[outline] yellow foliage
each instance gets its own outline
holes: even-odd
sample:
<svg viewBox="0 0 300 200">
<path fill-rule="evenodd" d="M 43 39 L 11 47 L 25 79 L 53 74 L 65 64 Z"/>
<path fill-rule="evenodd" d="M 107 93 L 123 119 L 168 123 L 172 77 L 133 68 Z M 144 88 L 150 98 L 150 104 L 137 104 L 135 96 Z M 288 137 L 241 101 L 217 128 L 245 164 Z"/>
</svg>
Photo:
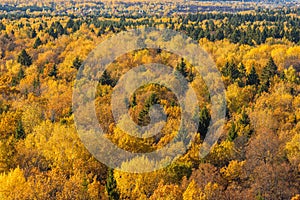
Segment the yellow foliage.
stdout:
<svg viewBox="0 0 300 200">
<path fill-rule="evenodd" d="M 181 200 L 182 198 L 182 193 L 181 188 L 177 185 L 172 185 L 174 184 L 168 185 L 164 185 L 163 182 L 160 182 L 157 188 L 154 192 L 152 196 L 151 195 L 150 200 Z"/>
<path fill-rule="evenodd" d="M 221 168 L 220 171 L 227 180 L 232 181 L 236 180 L 241 175 L 245 161 L 242 161 L 240 162 L 236 160 L 232 160 L 234 161 L 230 161 L 229 165 L 226 167 Z"/>
<path fill-rule="evenodd" d="M 183 194 L 183 200 L 197 200 L 195 199 L 201 200 L 205 200 L 205 195 L 200 189 L 197 185 L 197 184 L 193 179 L 189 184 L 187 188 Z"/>
<path fill-rule="evenodd" d="M 295 134 L 291 141 L 286 144 L 285 149 L 287 152 L 287 156 L 291 163 L 295 164 L 296 166 L 300 164 L 300 134 L 298 133 L 299 134 Z"/>
<path fill-rule="evenodd" d="M 20 168 L 16 168 L 7 174 L 4 173 L 0 174 L 0 199 L 12 200 L 23 199 L 29 199 L 31 194 L 31 189 L 26 181 L 25 176 L 24 178 L 24 173 Z"/>
<path fill-rule="evenodd" d="M 208 156 L 208 159 L 213 163 L 220 164 L 220 165 L 224 164 L 232 158 L 234 154 L 234 143 L 227 140 L 225 141 L 224 141 L 219 144 L 215 144 L 212 148 Z"/>
<path fill-rule="evenodd" d="M 240 88 L 236 83 L 229 86 L 228 86 L 226 94 L 227 104 L 227 105 L 229 109 L 232 113 L 236 112 L 244 106 L 247 106 L 248 104 L 251 100 L 254 94 L 254 87 L 250 86 L 247 86 L 243 88 Z"/>
<path fill-rule="evenodd" d="M 117 183 L 117 186 L 120 192 L 121 198 L 128 197 L 131 199 L 145 199 L 149 197 L 153 194 L 154 190 L 158 187 L 159 182 L 161 181 L 164 176 L 163 170 L 160 170 L 148 173 L 131 173 L 123 172 L 116 170 L 114 172 L 114 176 Z M 139 157 L 128 162 L 122 164 L 122 170 L 127 170 L 130 168 L 131 171 L 138 167 L 140 169 L 141 167 L 145 168 L 149 168 L 149 170 L 153 169 L 155 165 L 150 161 L 143 157 Z"/>
</svg>

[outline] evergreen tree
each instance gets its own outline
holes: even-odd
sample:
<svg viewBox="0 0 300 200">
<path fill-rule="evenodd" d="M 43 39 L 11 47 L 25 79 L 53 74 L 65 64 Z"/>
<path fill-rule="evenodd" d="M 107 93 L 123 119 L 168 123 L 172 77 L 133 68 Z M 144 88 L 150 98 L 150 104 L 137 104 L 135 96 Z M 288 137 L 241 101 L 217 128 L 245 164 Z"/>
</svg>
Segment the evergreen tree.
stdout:
<svg viewBox="0 0 300 200">
<path fill-rule="evenodd" d="M 42 31 L 43 29 L 43 27 L 41 23 L 38 28 L 38 31 Z"/>
<path fill-rule="evenodd" d="M 57 68 L 56 64 L 54 64 L 51 70 L 48 75 L 48 76 L 57 78 Z"/>
<path fill-rule="evenodd" d="M 149 110 L 150 109 L 145 108 L 139 113 L 138 118 L 138 125 L 142 126 L 146 126 L 150 121 L 150 117 L 148 116 Z"/>
<path fill-rule="evenodd" d="M 261 43 L 265 43 L 265 42 L 267 38 L 268 37 L 266 28 L 264 28 L 260 35 L 260 41 Z"/>
<path fill-rule="evenodd" d="M 238 43 L 239 42 L 241 37 L 241 33 L 240 30 L 234 30 L 234 31 L 230 37 L 230 41 L 233 43 Z"/>
<path fill-rule="evenodd" d="M 66 28 L 72 28 L 74 25 L 74 20 L 73 19 L 69 19 L 66 25 Z"/>
<path fill-rule="evenodd" d="M 114 26 L 112 25 L 109 26 L 109 31 L 113 32 L 114 34 L 116 32 Z"/>
<path fill-rule="evenodd" d="M 27 53 L 25 49 L 23 49 L 19 55 L 18 58 L 19 59 L 17 60 L 19 64 L 20 62 L 20 64 L 28 67 L 29 66 L 32 64 L 32 59 Z"/>
<path fill-rule="evenodd" d="M 209 111 L 205 105 L 203 109 L 202 108 L 199 114 L 199 122 L 198 131 L 200 134 L 203 139 L 205 137 L 208 130 L 208 129 L 210 123 L 211 117 Z"/>
<path fill-rule="evenodd" d="M 270 83 L 270 79 L 275 76 L 278 72 L 277 70 L 278 68 L 275 63 L 272 57 L 271 56 L 267 64 L 263 69 L 261 76 L 262 85 L 261 90 L 261 92 L 266 91 L 268 90 Z"/>
<path fill-rule="evenodd" d="M 157 104 L 159 99 L 158 98 L 156 94 L 154 93 L 152 93 L 148 99 L 147 99 L 145 103 L 145 107 L 149 110 L 149 109 L 152 105 Z"/>
<path fill-rule="evenodd" d="M 80 69 L 78 68 L 80 68 L 82 64 L 82 60 L 78 57 L 77 56 L 73 62 L 72 67 L 78 70 Z"/>
<path fill-rule="evenodd" d="M 234 80 L 235 80 L 240 76 L 239 71 L 237 68 L 236 64 L 233 62 L 231 62 L 229 66 L 230 66 L 229 69 L 229 76 L 232 82 L 234 82 Z"/>
<path fill-rule="evenodd" d="M 230 79 L 231 83 L 232 83 L 240 76 L 239 71 L 237 68 L 237 67 L 234 62 L 226 62 L 225 66 L 221 69 L 223 70 L 221 71 L 223 76 L 231 78 Z"/>
<path fill-rule="evenodd" d="M 37 35 L 36 30 L 34 28 L 31 33 L 31 38 L 35 38 Z"/>
<path fill-rule="evenodd" d="M 17 81 L 19 84 L 20 80 L 21 80 L 25 77 L 25 73 L 22 67 L 20 67 L 20 68 L 17 75 Z"/>
<path fill-rule="evenodd" d="M 239 118 L 239 123 L 245 126 L 249 125 L 250 123 L 250 119 L 245 110 L 246 109 L 242 109 L 241 116 L 240 120 Z"/>
<path fill-rule="evenodd" d="M 229 62 L 228 61 L 224 64 L 226 65 L 222 67 L 221 72 L 224 77 L 228 77 L 229 75 Z"/>
<path fill-rule="evenodd" d="M 154 93 L 153 92 L 147 100 L 146 98 L 145 104 L 143 110 L 139 113 L 138 120 L 138 124 L 142 126 L 144 126 L 150 123 L 149 111 L 151 106 L 157 104 L 159 100 L 156 94 Z"/>
<path fill-rule="evenodd" d="M 289 40 L 297 44 L 300 40 L 300 33 L 299 29 L 295 28 L 297 27 L 292 27 L 292 28 L 289 35 Z"/>
<path fill-rule="evenodd" d="M 0 23 L 0 31 L 5 30 L 6 30 L 6 26 L 1 22 Z"/>
<path fill-rule="evenodd" d="M 100 36 L 104 34 L 105 32 L 105 30 L 106 28 L 102 26 L 99 30 L 97 34 L 97 36 Z"/>
<path fill-rule="evenodd" d="M 27 36 L 30 38 L 34 38 L 38 35 L 37 34 L 35 29 L 31 30 L 28 30 L 27 32 Z"/>
<path fill-rule="evenodd" d="M 40 85 L 40 78 L 38 74 L 37 78 L 34 78 L 33 84 L 33 88 L 35 92 L 36 95 L 40 95 L 41 91 L 40 90 L 41 83 Z"/>
<path fill-rule="evenodd" d="M 181 62 L 177 65 L 176 70 L 180 72 L 184 77 L 187 77 L 188 73 L 187 75 L 187 70 L 186 65 L 183 58 L 181 58 Z"/>
<path fill-rule="evenodd" d="M 232 120 L 231 125 L 231 127 L 228 134 L 228 139 L 229 141 L 233 141 L 238 135 L 237 134 L 236 125 Z"/>
<path fill-rule="evenodd" d="M 25 133 L 22 122 L 21 120 L 18 120 L 16 129 L 15 134 L 15 138 L 18 139 L 24 139 L 25 137 Z"/>
<path fill-rule="evenodd" d="M 135 107 L 137 104 L 136 94 L 134 92 L 133 96 L 132 101 L 130 106 L 133 107 Z"/>
<path fill-rule="evenodd" d="M 246 76 L 246 71 L 245 67 L 243 63 L 240 63 L 239 67 L 238 68 L 239 74 L 239 78 L 245 78 Z"/>
<path fill-rule="evenodd" d="M 240 63 L 239 68 L 238 66 L 239 75 L 238 79 L 239 77 L 239 82 L 238 82 L 240 87 L 244 87 L 246 84 L 246 79 L 247 79 L 246 75 L 246 71 L 245 67 L 243 63 Z"/>
<path fill-rule="evenodd" d="M 105 70 L 102 75 L 99 81 L 100 84 L 105 85 L 109 85 L 113 86 L 114 84 L 113 80 L 111 78 L 110 74 Z"/>
<path fill-rule="evenodd" d="M 42 42 L 38 36 L 37 39 L 36 39 L 34 44 L 33 47 L 35 49 L 37 49 L 41 44 L 42 46 Z"/>
<path fill-rule="evenodd" d="M 118 200 L 119 198 L 119 193 L 117 189 L 117 183 L 114 177 L 114 173 L 113 169 L 109 169 L 108 172 L 106 183 L 105 187 L 109 198 L 111 200 Z"/>
<path fill-rule="evenodd" d="M 57 38 L 58 36 L 57 32 L 53 29 L 55 28 L 50 27 L 49 31 L 48 29 L 48 34 L 54 38 Z"/>
<path fill-rule="evenodd" d="M 246 84 L 249 85 L 259 85 L 259 79 L 258 74 L 257 74 L 254 66 L 252 66 L 249 75 L 248 73 Z"/>
<path fill-rule="evenodd" d="M 72 28 L 72 31 L 73 33 L 79 30 L 81 25 L 81 22 L 79 20 L 75 22 Z"/>
<path fill-rule="evenodd" d="M 192 82 L 194 80 L 195 76 L 193 73 L 192 69 L 190 68 L 188 71 L 187 78 L 188 82 Z"/>
<path fill-rule="evenodd" d="M 218 40 L 223 40 L 224 38 L 224 34 L 223 30 L 218 29 L 216 32 L 216 34 L 215 39 Z"/>
</svg>

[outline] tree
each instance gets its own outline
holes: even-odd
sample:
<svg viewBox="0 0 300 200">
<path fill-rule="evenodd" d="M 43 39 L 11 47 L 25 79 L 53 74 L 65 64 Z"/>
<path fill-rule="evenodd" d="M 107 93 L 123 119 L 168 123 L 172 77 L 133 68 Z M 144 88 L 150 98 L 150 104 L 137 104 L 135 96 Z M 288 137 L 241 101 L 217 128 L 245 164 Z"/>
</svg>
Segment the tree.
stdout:
<svg viewBox="0 0 300 200">
<path fill-rule="evenodd" d="M 138 119 L 138 124 L 144 126 L 148 125 L 150 123 L 150 119 L 149 115 L 150 107 L 154 105 L 155 104 L 157 104 L 159 99 L 158 98 L 156 94 L 154 93 L 152 93 L 148 99 L 146 99 L 144 107 L 140 113 L 139 112 Z"/>
<path fill-rule="evenodd" d="M 266 66 L 263 68 L 261 76 L 262 86 L 261 91 L 267 91 L 269 87 L 270 83 L 270 79 L 275 76 L 278 72 L 277 73 L 278 68 L 274 61 L 272 57 L 270 57 L 268 62 Z"/>
<path fill-rule="evenodd" d="M 154 192 L 157 188 L 160 181 L 164 180 L 165 174 L 163 170 L 159 170 L 147 173 L 135 173 L 123 172 L 115 170 L 114 174 L 117 182 L 117 186 L 120 193 L 120 199 L 148 199 Z M 156 165 L 154 161 L 148 159 L 143 156 L 134 158 L 127 162 L 123 162 L 121 168 L 125 171 L 134 171 L 137 169 L 146 169 L 146 171 L 150 171 L 154 169 Z"/>
<path fill-rule="evenodd" d="M 238 67 L 239 75 L 239 85 L 242 87 L 244 87 L 246 83 L 246 69 L 243 63 L 240 63 Z"/>
<path fill-rule="evenodd" d="M 31 30 L 31 29 L 27 31 L 27 36 L 30 38 L 34 38 L 38 35 L 37 34 L 35 29 Z"/>
<path fill-rule="evenodd" d="M 72 67 L 78 70 L 80 69 L 78 68 L 80 68 L 82 64 L 82 60 L 78 57 L 76 57 L 74 61 L 73 60 L 73 64 Z"/>
<path fill-rule="evenodd" d="M 35 38 L 37 35 L 36 31 L 37 30 L 33 29 L 30 36 L 31 38 Z"/>
<path fill-rule="evenodd" d="M 23 126 L 23 124 L 21 120 L 18 120 L 17 125 L 15 136 L 16 139 L 24 139 L 25 137 L 25 132 Z"/>
<path fill-rule="evenodd" d="M 113 169 L 109 169 L 108 172 L 106 183 L 106 191 L 110 200 L 118 200 L 119 198 L 119 193 L 117 189 L 117 183 L 114 177 L 114 173 Z"/>
<path fill-rule="evenodd" d="M 51 27 L 48 31 L 48 34 L 54 38 L 57 38 L 58 36 L 57 32 L 54 30 L 55 29 Z"/>
<path fill-rule="evenodd" d="M 284 70 L 284 76 L 287 81 L 293 83 L 299 83 L 300 78 L 298 75 L 297 77 L 297 72 L 295 68 L 292 66 L 288 67 L 290 68 Z"/>
<path fill-rule="evenodd" d="M 232 160 L 234 161 L 230 161 L 229 165 L 220 169 L 220 171 L 225 179 L 226 179 L 230 182 L 239 180 L 241 175 L 242 175 L 243 171 L 243 167 L 245 163 L 245 161 L 242 161 L 240 162 L 236 160 Z"/>
<path fill-rule="evenodd" d="M 69 19 L 66 25 L 66 28 L 72 28 L 74 25 L 74 20 L 73 19 Z"/>
<path fill-rule="evenodd" d="M 6 139 L 2 139 L 1 137 L 0 144 L 0 172 L 4 172 L 10 170 L 8 169 L 13 169 L 16 165 L 16 158 L 15 160 L 16 154 L 16 147 L 15 149 L 16 140 L 14 136 L 13 135 Z M 0 181 L 0 188 L 3 183 L 3 182 Z"/>
<path fill-rule="evenodd" d="M 287 156 L 289 160 L 292 164 L 296 166 L 300 165 L 300 134 L 295 134 L 290 142 L 287 142 L 286 146 L 285 147 L 286 153 L 287 151 Z"/>
<path fill-rule="evenodd" d="M 57 78 L 57 68 L 56 64 L 54 64 L 51 70 L 48 74 L 48 76 Z"/>
<path fill-rule="evenodd" d="M 186 65 L 186 63 L 185 63 L 183 58 L 181 58 L 181 62 L 177 65 L 176 70 L 178 71 L 185 77 L 188 75 Z"/>
<path fill-rule="evenodd" d="M 32 64 L 32 59 L 28 54 L 24 48 L 19 55 L 18 58 L 18 63 L 20 63 L 20 64 L 28 67 L 29 66 Z"/>
<path fill-rule="evenodd" d="M 164 185 L 163 182 L 160 182 L 157 188 L 154 192 L 152 196 L 151 195 L 150 200 L 162 199 L 169 200 L 181 200 L 182 198 L 182 193 L 181 188 L 177 185 L 172 184 L 168 185 Z"/>
<path fill-rule="evenodd" d="M 134 93 L 132 99 L 130 106 L 133 107 L 135 107 L 137 104 L 136 93 Z"/>
<path fill-rule="evenodd" d="M 37 49 L 41 44 L 42 46 L 42 42 L 40 38 L 38 37 L 37 37 L 33 46 L 34 49 Z"/>
<path fill-rule="evenodd" d="M 197 185 L 197 183 L 193 180 L 192 180 L 183 194 L 183 200 L 188 200 L 201 199 L 199 200 L 205 199 L 204 196 L 203 192 L 201 190 Z"/>
<path fill-rule="evenodd" d="M 112 80 L 110 74 L 106 71 L 108 70 L 105 70 L 102 75 L 99 81 L 100 84 L 105 85 L 109 85 L 113 86 L 114 85 L 114 81 Z"/>
<path fill-rule="evenodd" d="M 232 84 L 238 77 L 239 79 L 240 74 L 238 69 L 235 63 L 233 62 L 226 62 L 225 66 L 221 69 L 223 70 L 221 71 L 223 76 L 228 77 L 229 77 L 229 78 Z"/>
<path fill-rule="evenodd" d="M 250 119 L 245 110 L 246 109 L 242 109 L 241 116 L 240 120 L 239 118 L 239 123 L 245 126 L 249 125 L 250 123 Z"/>
<path fill-rule="evenodd" d="M 228 133 L 228 139 L 229 141 L 233 141 L 238 135 L 237 134 L 236 125 L 232 120 L 231 125 L 231 127 Z"/>
<path fill-rule="evenodd" d="M 114 26 L 111 24 L 109 27 L 109 31 L 115 33 L 116 32 Z"/>
<path fill-rule="evenodd" d="M 290 35 L 289 40 L 295 43 L 298 43 L 300 40 L 300 35 L 299 37 L 300 33 L 299 29 L 295 28 L 297 27 L 292 27 L 291 32 L 290 30 Z"/>
<path fill-rule="evenodd" d="M 202 139 L 203 138 L 205 137 L 208 130 L 208 128 L 210 123 L 211 117 L 209 111 L 205 105 L 203 109 L 201 109 L 199 116 L 199 122 L 198 131 L 201 135 Z"/>
<path fill-rule="evenodd" d="M 252 66 L 250 72 L 247 76 L 247 79 L 246 84 L 249 85 L 257 85 L 255 86 L 259 85 L 259 81 L 260 83 L 259 79 L 258 74 L 257 74 L 254 66 Z"/>
<path fill-rule="evenodd" d="M 0 174 L 0 195 L 1 199 L 31 199 L 34 197 L 30 195 L 32 195 L 32 191 L 26 180 L 23 169 L 17 168 L 13 170 L 12 170 L 7 174 L 4 173 Z"/>
<path fill-rule="evenodd" d="M 22 67 L 23 66 L 21 66 L 18 72 L 17 77 L 17 81 L 19 82 L 25 77 L 25 73 Z"/>
<path fill-rule="evenodd" d="M 237 79 L 240 75 L 239 71 L 235 63 L 233 62 L 231 62 L 229 66 L 229 76 L 232 82 Z"/>
</svg>

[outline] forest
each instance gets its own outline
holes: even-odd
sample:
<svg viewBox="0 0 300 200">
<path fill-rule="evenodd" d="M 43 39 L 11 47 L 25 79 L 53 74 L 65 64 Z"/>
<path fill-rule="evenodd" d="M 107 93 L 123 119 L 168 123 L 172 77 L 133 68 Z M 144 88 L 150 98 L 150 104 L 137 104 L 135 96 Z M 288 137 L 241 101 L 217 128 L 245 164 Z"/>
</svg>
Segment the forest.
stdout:
<svg viewBox="0 0 300 200">
<path fill-rule="evenodd" d="M 299 7 L 274 10 L 260 10 L 237 13 L 215 12 L 204 12 L 165 16 L 112 15 L 84 16 L 69 14 L 58 15 L 44 14 L 2 14 L 0 20 L 0 199 L 7 200 L 32 199 L 94 199 L 136 199 L 233 200 L 253 199 L 262 200 L 287 199 L 300 200 L 300 21 Z M 121 31 L 145 28 L 170 29 L 189 36 L 210 55 L 219 71 L 226 90 L 226 119 L 220 137 L 206 156 L 202 158 L 198 154 L 211 122 L 212 103 L 206 83 L 196 71 L 194 66 L 186 60 L 163 49 L 141 49 L 117 58 L 103 73 L 97 87 L 95 98 L 96 110 L 99 124 L 105 128 L 105 137 L 120 148 L 137 153 L 146 153 L 162 148 L 175 138 L 186 134 L 178 129 L 182 109 L 172 91 L 165 87 L 157 84 L 149 84 L 136 90 L 129 100 L 128 114 L 137 125 L 146 126 L 150 120 L 149 114 L 151 105 L 160 104 L 168 118 L 160 134 L 153 137 L 141 138 L 130 136 L 116 125 L 111 110 L 111 99 L 116 85 L 124 73 L 134 67 L 149 63 L 159 63 L 172 67 L 176 73 L 180 73 L 195 90 L 200 110 L 196 113 L 199 125 L 192 143 L 183 155 L 164 168 L 146 173 L 133 173 L 111 168 L 100 162 L 89 152 L 82 142 L 77 132 L 72 103 L 73 88 L 78 74 L 89 54 L 101 43 Z M 129 171 L 137 166 L 151 168 L 153 162 L 141 156 L 121 163 Z M 172 149 L 183 148 L 182 140 L 173 143 Z"/>
</svg>

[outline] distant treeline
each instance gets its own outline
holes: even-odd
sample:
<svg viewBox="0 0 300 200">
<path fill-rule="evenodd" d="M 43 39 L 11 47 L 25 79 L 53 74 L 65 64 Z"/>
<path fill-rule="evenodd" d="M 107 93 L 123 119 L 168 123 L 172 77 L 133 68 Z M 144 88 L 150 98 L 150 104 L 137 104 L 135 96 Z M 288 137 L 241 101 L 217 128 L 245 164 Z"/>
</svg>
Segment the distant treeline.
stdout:
<svg viewBox="0 0 300 200">
<path fill-rule="evenodd" d="M 40 31 L 46 31 L 55 38 L 60 37 L 58 35 L 69 34 L 67 29 L 71 28 L 73 32 L 77 31 L 84 22 L 89 25 L 93 24 L 97 28 L 94 30 L 99 36 L 108 31 L 118 32 L 123 30 L 135 28 L 142 25 L 148 27 L 156 27 L 161 26 L 178 31 L 184 32 L 195 40 L 206 38 L 211 41 L 229 39 L 232 43 L 236 43 L 252 45 L 258 45 L 264 43 L 268 37 L 269 38 L 281 39 L 285 38 L 294 43 L 299 43 L 300 39 L 300 19 L 297 17 L 293 17 L 289 14 L 298 12 L 295 10 L 288 9 L 284 11 L 259 11 L 254 14 L 212 13 L 202 13 L 181 15 L 177 17 L 170 18 L 167 22 L 162 20 L 160 16 L 154 16 L 160 20 L 154 20 L 154 17 L 129 17 L 120 16 L 118 20 L 110 20 L 111 15 L 103 15 L 107 20 L 100 20 L 98 16 L 90 16 L 80 17 L 72 15 L 69 15 L 70 19 L 65 27 L 64 27 L 58 22 L 40 27 Z M 5 26 L 0 23 L 0 30 L 5 30 Z M 18 16 L 7 16 L 5 17 L 14 19 Z M 30 15 L 21 15 L 18 17 L 30 17 Z"/>
</svg>

